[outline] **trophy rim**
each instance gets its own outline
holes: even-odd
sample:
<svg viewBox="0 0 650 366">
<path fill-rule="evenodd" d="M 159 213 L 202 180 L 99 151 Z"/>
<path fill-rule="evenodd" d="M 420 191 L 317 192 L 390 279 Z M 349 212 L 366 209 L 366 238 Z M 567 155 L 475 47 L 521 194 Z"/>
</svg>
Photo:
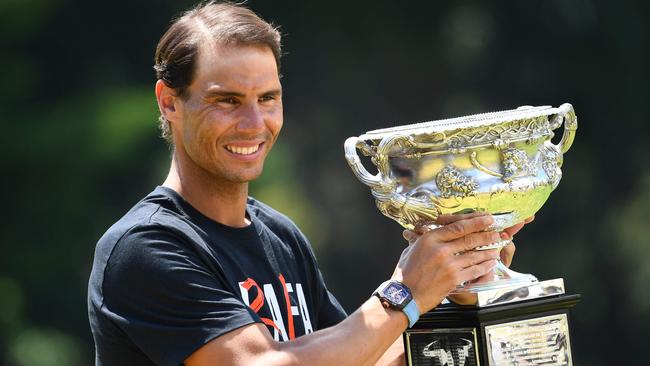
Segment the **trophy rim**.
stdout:
<svg viewBox="0 0 650 366">
<path fill-rule="evenodd" d="M 544 106 L 521 106 L 515 109 L 496 111 L 438 120 L 429 121 L 378 129 L 369 131 L 360 136 L 359 139 L 364 140 L 379 140 L 389 136 L 400 135 L 410 135 L 433 134 L 445 133 L 461 129 L 468 129 L 492 126 L 519 120 L 526 120 L 545 116 L 549 116 L 561 113 L 560 108 L 556 108 L 546 105 Z"/>
</svg>

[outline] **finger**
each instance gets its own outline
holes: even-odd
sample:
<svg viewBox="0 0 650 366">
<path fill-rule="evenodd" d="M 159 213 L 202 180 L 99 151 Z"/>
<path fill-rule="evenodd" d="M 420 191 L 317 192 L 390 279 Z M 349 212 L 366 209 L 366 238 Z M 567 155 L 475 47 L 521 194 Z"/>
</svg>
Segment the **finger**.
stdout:
<svg viewBox="0 0 650 366">
<path fill-rule="evenodd" d="M 503 239 L 510 239 L 518 232 L 524 227 L 525 223 L 523 222 L 522 222 L 509 227 L 504 229 L 504 233 L 505 233 L 509 236 L 505 238 Z"/>
<path fill-rule="evenodd" d="M 488 260 L 465 268 L 459 272 L 459 278 L 461 283 L 474 280 L 481 277 L 489 274 L 493 269 L 496 265 L 496 260 Z"/>
<path fill-rule="evenodd" d="M 460 253 L 468 251 L 472 251 L 477 247 L 492 244 L 501 241 L 499 233 L 492 231 L 483 231 L 481 232 L 471 233 L 450 242 L 452 248 L 451 250 L 455 253 Z"/>
<path fill-rule="evenodd" d="M 500 258 L 506 267 L 508 267 L 511 265 L 514 254 L 516 250 L 516 245 L 515 247 L 514 243 L 511 242 L 500 250 Z"/>
<path fill-rule="evenodd" d="M 486 261 L 490 261 L 495 260 L 499 258 L 499 251 L 495 249 L 490 250 L 480 251 L 475 251 L 467 252 L 456 257 L 454 265 L 458 268 L 464 269 L 473 266 L 477 265 Z"/>
<path fill-rule="evenodd" d="M 472 213 L 462 214 L 450 214 L 440 215 L 436 221 L 436 224 L 441 225 L 447 225 L 457 221 L 476 217 L 488 215 L 488 213 L 483 211 L 477 211 Z"/>
<path fill-rule="evenodd" d="M 438 239 L 445 241 L 451 241 L 462 237 L 471 233 L 479 232 L 484 230 L 494 223 L 494 218 L 490 215 L 485 215 L 457 221 L 431 231 L 424 235 L 434 235 Z"/>
<path fill-rule="evenodd" d="M 484 275 L 483 275 L 472 281 L 470 282 L 473 284 L 483 283 L 490 282 L 496 280 L 496 275 L 494 270 L 492 270 L 490 271 Z"/>
<path fill-rule="evenodd" d="M 534 215 L 528 218 L 524 221 L 525 224 L 532 223 L 530 222 L 534 221 L 535 217 Z"/>
</svg>

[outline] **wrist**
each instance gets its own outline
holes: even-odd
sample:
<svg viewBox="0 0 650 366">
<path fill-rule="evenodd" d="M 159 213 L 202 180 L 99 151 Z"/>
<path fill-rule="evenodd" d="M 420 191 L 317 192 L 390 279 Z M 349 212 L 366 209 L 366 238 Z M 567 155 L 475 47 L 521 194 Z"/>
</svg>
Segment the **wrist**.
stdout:
<svg viewBox="0 0 650 366">
<path fill-rule="evenodd" d="M 420 311 L 417 304 L 413 298 L 412 294 L 409 288 L 401 282 L 394 280 L 389 280 L 381 284 L 373 294 L 374 296 L 378 297 L 384 308 L 396 310 L 401 312 L 408 318 L 409 327 L 412 327 L 417 321 L 420 315 Z"/>
<path fill-rule="evenodd" d="M 409 320 L 405 313 L 401 311 L 392 308 L 387 304 L 389 303 L 383 302 L 378 296 L 372 295 L 367 303 L 371 304 L 375 309 L 381 308 L 381 312 L 387 316 L 391 321 L 395 321 L 399 323 L 400 332 L 409 327 Z"/>
</svg>

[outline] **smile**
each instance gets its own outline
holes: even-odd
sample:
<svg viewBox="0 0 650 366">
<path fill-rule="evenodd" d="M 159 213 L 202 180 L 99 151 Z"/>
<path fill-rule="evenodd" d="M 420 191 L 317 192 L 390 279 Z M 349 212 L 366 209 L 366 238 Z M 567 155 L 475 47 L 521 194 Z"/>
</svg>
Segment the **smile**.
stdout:
<svg viewBox="0 0 650 366">
<path fill-rule="evenodd" d="M 229 151 L 235 154 L 242 155 L 249 155 L 253 154 L 258 151 L 261 145 L 262 144 L 259 144 L 254 146 L 248 147 L 244 147 L 238 146 L 226 145 L 225 148 Z"/>
</svg>

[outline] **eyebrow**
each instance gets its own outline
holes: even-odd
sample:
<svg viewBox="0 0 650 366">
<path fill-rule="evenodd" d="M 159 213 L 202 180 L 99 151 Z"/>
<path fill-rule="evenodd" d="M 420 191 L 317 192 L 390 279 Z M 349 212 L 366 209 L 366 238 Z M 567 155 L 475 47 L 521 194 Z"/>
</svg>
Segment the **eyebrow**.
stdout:
<svg viewBox="0 0 650 366">
<path fill-rule="evenodd" d="M 225 90 L 210 90 L 205 93 L 204 98 L 227 97 L 245 97 L 245 94 L 237 92 Z M 273 89 L 262 93 L 261 95 L 281 95 L 282 91 L 281 89 Z"/>
</svg>

